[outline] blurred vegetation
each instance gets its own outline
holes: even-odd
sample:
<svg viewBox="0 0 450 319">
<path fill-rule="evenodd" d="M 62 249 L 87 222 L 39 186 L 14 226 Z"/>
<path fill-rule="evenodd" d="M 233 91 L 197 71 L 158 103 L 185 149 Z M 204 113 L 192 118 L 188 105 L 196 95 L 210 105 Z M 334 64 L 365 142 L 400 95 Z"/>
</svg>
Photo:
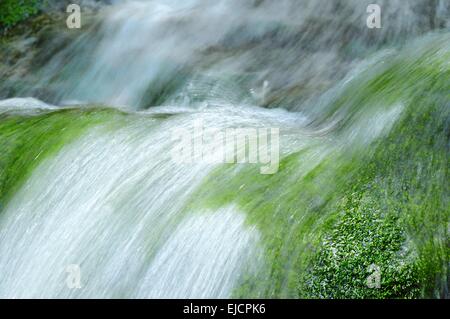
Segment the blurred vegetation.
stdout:
<svg viewBox="0 0 450 319">
<path fill-rule="evenodd" d="M 44 1 L 40 0 L 2 0 L 0 3 L 0 31 L 5 31 L 20 22 L 23 21 L 29 17 L 34 15 L 38 13 Z"/>
</svg>

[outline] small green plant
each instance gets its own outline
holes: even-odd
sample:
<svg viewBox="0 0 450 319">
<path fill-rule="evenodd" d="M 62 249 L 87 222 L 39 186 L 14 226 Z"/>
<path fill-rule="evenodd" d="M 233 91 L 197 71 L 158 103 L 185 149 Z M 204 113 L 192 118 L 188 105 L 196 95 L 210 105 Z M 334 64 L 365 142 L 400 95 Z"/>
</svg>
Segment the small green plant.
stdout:
<svg viewBox="0 0 450 319">
<path fill-rule="evenodd" d="M 38 12 L 42 1 L 38 0 L 2 0 L 0 3 L 0 30 L 5 30 L 13 26 Z"/>
</svg>

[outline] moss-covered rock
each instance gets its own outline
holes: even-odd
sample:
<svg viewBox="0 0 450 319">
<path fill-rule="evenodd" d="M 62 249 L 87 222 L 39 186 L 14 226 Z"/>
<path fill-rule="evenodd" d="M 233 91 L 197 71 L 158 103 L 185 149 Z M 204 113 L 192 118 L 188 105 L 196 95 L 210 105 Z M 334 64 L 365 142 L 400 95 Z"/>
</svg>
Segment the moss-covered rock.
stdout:
<svg viewBox="0 0 450 319">
<path fill-rule="evenodd" d="M 448 225 L 450 217 L 448 179 L 448 158 L 450 105 L 449 86 L 450 73 L 447 68 L 441 67 L 434 70 L 428 69 L 441 59 L 445 61 L 444 51 L 433 51 L 435 59 L 425 55 L 418 60 L 410 62 L 411 68 L 396 64 L 371 81 L 376 94 L 386 94 L 386 88 L 390 88 L 395 95 L 400 95 L 407 106 L 401 118 L 387 136 L 372 144 L 373 154 L 362 162 L 356 177 L 343 192 L 343 201 L 335 207 L 338 213 L 330 215 L 333 222 L 323 229 L 322 238 L 306 274 L 301 275 L 299 292 L 301 296 L 320 298 L 382 298 L 445 297 L 448 290 L 449 240 Z M 365 281 L 370 274 L 367 268 L 374 263 L 381 271 L 381 285 L 379 289 L 368 288 Z M 403 73 L 408 73 L 403 80 L 397 77 Z M 412 76 L 416 81 L 409 83 Z"/>
<path fill-rule="evenodd" d="M 388 207 L 372 197 L 369 193 L 360 198 L 361 194 L 352 194 L 352 197 L 343 201 L 340 206 L 341 211 L 339 220 L 335 226 L 325 237 L 308 273 L 304 278 L 305 282 L 301 284 L 308 289 L 300 291 L 300 295 L 304 297 L 323 298 L 408 298 L 419 297 L 421 292 L 419 266 L 411 243 L 407 238 L 404 225 L 401 221 L 398 210 L 394 207 Z"/>
<path fill-rule="evenodd" d="M 406 51 L 384 60 L 358 75 L 324 108 L 312 111 L 310 115 L 314 118 L 309 127 L 298 133 L 306 147 L 302 150 L 282 158 L 278 173 L 268 176 L 260 175 L 257 167 L 238 167 L 231 165 L 220 168 L 205 181 L 191 204 L 214 209 L 232 203 L 248 214 L 247 221 L 258 228 L 266 254 L 266 267 L 255 277 L 245 278 L 234 297 L 277 297 L 346 298 L 350 297 L 383 298 L 445 297 L 448 279 L 449 245 L 447 228 L 449 219 L 448 161 L 450 96 L 448 60 L 450 56 L 443 36 L 420 43 L 422 49 L 413 52 Z M 369 289 L 365 282 L 370 273 L 368 267 L 373 264 L 381 270 L 380 289 Z M 327 127 L 327 134 L 314 136 L 315 129 L 320 130 Z M 390 110 L 400 107 L 401 111 L 396 118 Z M 388 114 L 381 124 L 375 122 L 384 114 Z M 384 125 L 382 134 L 377 134 L 378 125 Z M 336 124 L 330 128 L 330 121 Z"/>
</svg>

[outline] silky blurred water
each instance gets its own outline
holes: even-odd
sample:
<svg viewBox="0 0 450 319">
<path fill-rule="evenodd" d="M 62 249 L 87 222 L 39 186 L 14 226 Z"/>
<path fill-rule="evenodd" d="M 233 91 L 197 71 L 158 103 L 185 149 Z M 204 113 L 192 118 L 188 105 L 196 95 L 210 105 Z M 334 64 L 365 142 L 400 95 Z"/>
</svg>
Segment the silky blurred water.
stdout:
<svg viewBox="0 0 450 319">
<path fill-rule="evenodd" d="M 402 101 L 381 99 L 369 107 L 345 105 L 322 125 L 312 126 L 312 121 L 331 107 L 336 98 L 349 91 L 347 85 L 370 69 L 394 58 L 396 47 L 425 33 L 449 27 L 450 5 L 445 1 L 408 0 L 378 1 L 383 9 L 383 29 L 368 30 L 366 6 L 373 1 L 283 0 L 278 1 L 206 0 L 164 0 L 142 1 L 116 1 L 100 10 L 93 25 L 42 65 L 36 66 L 29 79 L 25 76 L 14 98 L 0 101 L 0 115 L 13 112 L 27 117 L 32 112 L 55 110 L 57 106 L 79 104 L 80 108 L 101 104 L 125 110 L 129 116 L 122 124 L 96 126 L 40 164 L 2 210 L 0 217 L 0 298 L 229 298 L 249 276 L 265 274 L 268 266 L 259 229 L 248 221 L 244 211 L 234 203 L 216 210 L 192 208 L 197 189 L 221 164 L 208 164 L 199 160 L 187 165 L 174 164 L 170 156 L 174 143 L 170 133 L 175 128 L 193 129 L 193 123 L 201 119 L 207 128 L 280 128 L 281 158 L 305 150 L 309 152 L 293 176 L 305 176 L 334 152 L 346 153 L 358 147 L 365 147 L 388 132 L 406 109 Z M 81 289 L 68 289 L 66 281 L 68 265 L 80 266 Z M 42 86 L 53 93 L 39 97 L 44 101 L 31 98 Z M 287 273 L 293 265 L 285 265 Z"/>
</svg>

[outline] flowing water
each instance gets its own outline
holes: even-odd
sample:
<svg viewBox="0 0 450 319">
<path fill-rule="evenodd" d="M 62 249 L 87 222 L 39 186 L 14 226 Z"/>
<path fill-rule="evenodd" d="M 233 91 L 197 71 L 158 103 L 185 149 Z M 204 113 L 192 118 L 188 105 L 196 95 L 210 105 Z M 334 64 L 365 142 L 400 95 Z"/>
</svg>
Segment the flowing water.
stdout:
<svg viewBox="0 0 450 319">
<path fill-rule="evenodd" d="M 29 59 L 20 59 L 8 69 L 0 68 L 0 74 L 9 80 L 0 85 L 8 93 L 0 103 L 0 144 L 4 154 L 0 156 L 0 296 L 8 298 L 211 298 L 248 297 L 442 297 L 448 293 L 448 138 L 450 99 L 450 3 L 439 0 L 379 1 L 383 10 L 383 29 L 368 29 L 366 23 L 368 1 L 308 1 L 175 0 L 127 1 L 102 6 L 90 23 L 57 50 L 46 34 Z M 208 163 L 195 156 L 190 163 L 175 163 L 171 155 L 176 145 L 172 132 L 183 129 L 193 141 L 200 138 L 194 127 L 200 120 L 206 129 L 259 128 L 279 128 L 280 160 L 278 171 L 272 175 L 260 174 L 260 165 Z M 384 287 L 379 295 L 365 287 L 366 267 L 375 262 L 381 266 Z M 73 264 L 78 268 L 80 287 L 71 288 L 68 282 Z M 342 230 L 349 212 L 366 216 Z M 216 154 L 229 151 L 220 139 L 213 142 Z M 53 56 L 43 60 L 49 50 Z M 373 218 L 374 224 L 363 224 Z"/>
</svg>

